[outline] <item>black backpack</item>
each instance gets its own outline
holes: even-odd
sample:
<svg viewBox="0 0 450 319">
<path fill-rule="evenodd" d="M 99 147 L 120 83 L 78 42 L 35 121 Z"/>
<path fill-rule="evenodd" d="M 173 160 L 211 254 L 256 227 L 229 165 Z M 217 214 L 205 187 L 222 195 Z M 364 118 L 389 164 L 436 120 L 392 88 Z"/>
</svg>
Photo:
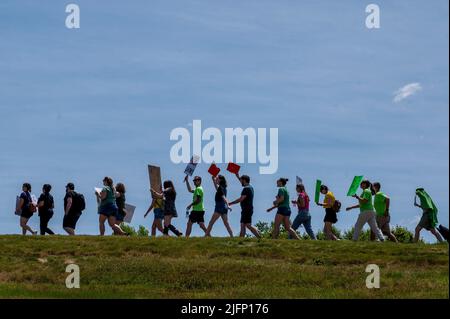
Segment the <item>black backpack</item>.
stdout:
<svg viewBox="0 0 450 319">
<path fill-rule="evenodd" d="M 74 206 L 73 210 L 79 212 L 81 212 L 85 210 L 86 206 L 85 198 L 84 198 L 83 194 L 73 192 L 73 206 Z"/>
<path fill-rule="evenodd" d="M 341 207 L 341 202 L 339 200 L 335 200 L 332 208 L 337 214 L 340 211 Z"/>
</svg>

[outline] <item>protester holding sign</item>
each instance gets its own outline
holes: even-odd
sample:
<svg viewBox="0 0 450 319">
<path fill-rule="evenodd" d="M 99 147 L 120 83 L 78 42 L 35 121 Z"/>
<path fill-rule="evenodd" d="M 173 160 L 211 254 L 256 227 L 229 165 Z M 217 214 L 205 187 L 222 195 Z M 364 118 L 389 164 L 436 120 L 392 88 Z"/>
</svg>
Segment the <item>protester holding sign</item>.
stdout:
<svg viewBox="0 0 450 319">
<path fill-rule="evenodd" d="M 53 197 L 50 193 L 52 187 L 48 184 L 44 184 L 42 189 L 42 193 L 38 200 L 38 208 L 40 220 L 40 234 L 44 236 L 47 232 L 49 235 L 53 235 L 54 233 L 48 226 L 49 220 L 53 217 L 54 201 Z"/>
<path fill-rule="evenodd" d="M 326 185 L 320 184 L 319 190 L 321 194 L 325 195 L 324 202 L 319 204 L 318 200 L 318 196 L 316 196 L 316 204 L 325 208 L 324 227 L 324 231 L 323 229 L 325 235 L 328 240 L 339 240 L 333 232 L 332 229 L 332 225 L 338 221 L 337 217 L 337 213 L 334 208 L 336 200 L 334 194 L 330 191 Z"/>
<path fill-rule="evenodd" d="M 387 195 L 380 191 L 381 185 L 378 181 L 372 184 L 371 190 L 374 197 L 374 207 L 376 214 L 376 220 L 378 228 L 382 231 L 382 233 L 388 237 L 388 239 L 394 242 L 398 242 L 395 236 L 391 231 L 390 226 L 390 199 Z M 376 237 L 374 232 L 371 231 L 370 239 L 374 241 Z"/>
<path fill-rule="evenodd" d="M 201 187 L 202 180 L 200 176 L 195 176 L 193 180 L 195 188 L 193 191 L 189 183 L 188 176 L 186 174 L 185 181 L 188 192 L 193 193 L 193 199 L 192 203 L 188 205 L 186 209 L 189 211 L 192 207 L 192 211 L 190 212 L 186 230 L 186 237 L 189 237 L 191 233 L 193 224 L 198 223 L 201 229 L 207 234 L 207 229 L 204 223 L 204 216 L 205 212 L 204 205 L 204 192 L 202 186 Z"/>
<path fill-rule="evenodd" d="M 118 211 L 116 203 L 116 192 L 114 187 L 112 178 L 106 176 L 103 180 L 103 184 L 104 186 L 101 192 L 95 192 L 97 199 L 100 203 L 98 208 L 99 220 L 99 224 L 100 236 L 103 236 L 105 232 L 105 224 L 106 220 L 113 231 L 115 235 L 127 235 L 120 227 L 117 223 L 116 218 Z"/>
<path fill-rule="evenodd" d="M 154 219 L 151 228 L 151 236 L 154 237 L 156 236 L 156 230 L 158 230 L 162 233 L 164 234 L 163 222 L 164 218 L 164 208 L 163 191 L 161 186 L 160 192 L 153 192 L 151 188 L 152 196 L 152 201 L 144 216 L 145 219 L 152 209 L 154 213 Z"/>
<path fill-rule="evenodd" d="M 175 226 L 171 224 L 172 219 L 178 217 L 175 202 L 177 194 L 173 182 L 170 180 L 165 180 L 163 184 L 162 192 L 158 192 L 152 188 L 151 191 L 154 199 L 164 200 L 160 203 L 162 204 L 164 219 L 164 225 L 163 232 L 164 236 L 169 236 L 169 230 L 179 237 L 183 235 Z M 159 212 L 154 210 L 155 216 L 155 221 L 159 216 Z"/>
<path fill-rule="evenodd" d="M 29 219 L 32 217 L 34 212 L 36 212 L 36 208 L 35 203 L 32 202 L 31 189 L 31 185 L 28 183 L 24 183 L 22 187 L 22 192 L 19 197 L 19 202 L 16 208 L 16 212 L 19 213 L 20 211 L 20 226 L 22 229 L 22 235 L 26 235 L 27 231 L 34 235 L 37 235 L 37 231 L 34 231 L 28 224 Z"/>
<path fill-rule="evenodd" d="M 255 237 L 260 238 L 261 236 L 259 232 L 256 228 L 251 225 L 252 221 L 253 210 L 253 206 L 254 190 L 250 183 L 250 176 L 246 175 L 239 176 L 239 173 L 235 173 L 235 175 L 238 179 L 243 187 L 241 194 L 239 198 L 229 203 L 229 207 L 240 202 L 241 209 L 240 230 L 240 237 L 245 237 L 247 228 L 255 235 Z"/>
<path fill-rule="evenodd" d="M 290 202 L 289 193 L 286 186 L 288 179 L 286 178 L 281 178 L 277 180 L 278 193 L 272 207 L 266 210 L 269 212 L 276 208 L 277 208 L 277 212 L 274 221 L 274 227 L 272 235 L 272 239 L 277 239 L 279 235 L 280 229 L 282 223 L 285 229 L 289 233 L 290 237 L 296 239 L 300 239 L 297 233 L 292 229 L 290 219 L 291 212 L 290 207 Z"/>
<path fill-rule="evenodd" d="M 125 197 L 126 190 L 125 185 L 122 183 L 118 183 L 115 188 L 116 194 L 115 192 L 116 204 L 118 209 L 116 217 L 116 221 L 119 226 L 124 222 L 124 219 L 126 215 L 127 214 L 125 209 L 126 201 L 126 195 Z"/>
<path fill-rule="evenodd" d="M 216 190 L 215 199 L 215 208 L 214 213 L 209 223 L 205 236 L 210 236 L 211 231 L 214 224 L 219 218 L 221 218 L 230 236 L 233 237 L 233 233 L 228 221 L 228 215 L 227 217 L 228 210 L 230 210 L 226 196 L 227 196 L 227 183 L 226 178 L 222 175 L 218 175 L 217 177 L 213 176 L 212 177 L 213 184 Z"/>
<path fill-rule="evenodd" d="M 346 210 L 348 211 L 352 209 L 359 208 L 360 209 L 360 213 L 354 227 L 353 240 L 356 241 L 359 239 L 360 232 L 365 224 L 368 223 L 372 232 L 373 232 L 380 241 L 385 241 L 384 237 L 382 233 L 378 227 L 376 221 L 376 215 L 373 207 L 372 200 L 371 183 L 367 180 L 363 180 L 360 185 L 360 186 L 363 191 L 360 196 L 356 195 L 356 194 L 352 196 L 358 200 L 359 204 L 354 206 L 349 207 L 348 206 Z"/>
</svg>

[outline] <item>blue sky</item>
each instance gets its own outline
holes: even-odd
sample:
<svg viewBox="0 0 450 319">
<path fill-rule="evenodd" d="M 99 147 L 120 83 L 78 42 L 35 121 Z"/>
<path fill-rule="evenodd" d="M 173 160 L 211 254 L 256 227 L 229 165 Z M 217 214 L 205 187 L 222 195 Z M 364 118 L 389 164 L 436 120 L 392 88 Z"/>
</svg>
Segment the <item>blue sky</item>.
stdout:
<svg viewBox="0 0 450 319">
<path fill-rule="evenodd" d="M 439 221 L 448 226 L 449 188 L 449 125 L 448 4 L 447 0 L 423 1 L 376 1 L 381 10 L 381 29 L 371 31 L 365 27 L 365 1 L 132 1 L 81 1 L 75 1 L 81 8 L 81 29 L 71 31 L 65 27 L 65 1 L 0 1 L 0 181 L 1 233 L 19 233 L 18 219 L 13 213 L 15 197 L 24 181 L 29 181 L 37 194 L 43 183 L 52 183 L 57 206 L 51 227 L 62 234 L 62 201 L 65 183 L 72 180 L 88 200 L 88 206 L 79 223 L 79 233 L 98 234 L 98 227 L 93 190 L 106 174 L 128 185 L 128 202 L 138 206 L 133 224 L 150 226 L 152 219 L 144 219 L 143 215 L 149 203 L 147 163 L 161 165 L 163 178 L 174 179 L 179 193 L 177 205 L 181 213 L 175 224 L 185 230 L 184 208 L 191 198 L 182 184 L 184 165 L 171 163 L 169 134 L 175 127 L 187 127 L 195 119 L 201 119 L 203 127 L 279 128 L 279 169 L 275 175 L 258 175 L 258 164 L 243 165 L 242 171 L 251 175 L 255 190 L 255 220 L 271 221 L 274 215 L 265 212 L 276 192 L 276 178 L 302 176 L 311 195 L 316 177 L 322 179 L 347 206 L 355 202 L 344 196 L 354 174 L 361 174 L 372 180 L 379 180 L 392 200 L 392 223 L 414 228 L 421 211 L 412 206 L 415 188 L 421 186 L 428 190 L 440 209 Z M 205 178 L 207 220 L 212 215 L 214 192 L 207 173 L 208 165 L 198 166 L 198 173 Z M 420 83 L 421 90 L 397 103 L 393 101 L 395 91 L 411 83 Z M 357 211 L 339 213 L 338 228 L 349 228 L 356 221 Z M 323 210 L 313 206 L 313 229 L 322 228 Z M 229 198 L 235 199 L 241 190 L 237 182 L 230 176 Z M 232 227 L 238 232 L 239 212 L 237 208 L 230 214 Z M 226 235 L 224 227 L 219 222 L 213 232 L 217 235 Z M 37 229 L 39 218 L 33 217 L 29 223 Z M 295 192 L 293 181 L 290 185 L 291 196 Z M 193 234 L 201 235 L 196 227 Z"/>
</svg>

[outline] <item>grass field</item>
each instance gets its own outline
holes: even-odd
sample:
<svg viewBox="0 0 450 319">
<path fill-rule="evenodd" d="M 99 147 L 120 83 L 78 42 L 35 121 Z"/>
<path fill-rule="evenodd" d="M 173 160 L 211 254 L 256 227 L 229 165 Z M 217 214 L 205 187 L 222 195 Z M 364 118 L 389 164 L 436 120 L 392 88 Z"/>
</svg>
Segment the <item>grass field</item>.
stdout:
<svg viewBox="0 0 450 319">
<path fill-rule="evenodd" d="M 126 238 L 110 237 L 70 237 L 66 236 L 42 237 L 0 236 L 0 298 L 449 298 L 448 245 L 444 244 L 437 245 L 358 242 L 301 241 L 211 238 L 193 238 L 189 239 L 165 238 L 156 239 L 133 237 Z M 69 289 L 65 287 L 66 267 L 68 263 L 75 263 L 80 266 L 81 289 Z M 368 264 L 378 264 L 381 275 L 381 289 L 367 289 L 365 283 L 367 275 L 365 269 Z"/>
</svg>

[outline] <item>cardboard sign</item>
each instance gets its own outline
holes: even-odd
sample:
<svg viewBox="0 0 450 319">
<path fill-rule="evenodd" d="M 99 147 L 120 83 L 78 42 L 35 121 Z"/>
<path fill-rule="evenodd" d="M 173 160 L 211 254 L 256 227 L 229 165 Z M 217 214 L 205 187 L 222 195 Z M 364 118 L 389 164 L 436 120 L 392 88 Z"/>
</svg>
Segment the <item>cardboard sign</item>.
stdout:
<svg viewBox="0 0 450 319">
<path fill-rule="evenodd" d="M 227 167 L 227 170 L 232 173 L 235 174 L 239 173 L 240 167 L 240 166 L 234 163 L 230 162 Z"/>
<path fill-rule="evenodd" d="M 125 204 L 125 208 L 126 214 L 124 218 L 124 222 L 129 223 L 131 223 L 136 207 L 136 206 L 128 204 Z"/>
<path fill-rule="evenodd" d="M 296 177 L 296 185 L 304 184 L 303 183 L 303 181 L 301 177 L 297 176 Z"/>
<path fill-rule="evenodd" d="M 101 188 L 95 187 L 94 190 L 95 192 L 100 194 L 101 193 L 103 189 Z"/>
<path fill-rule="evenodd" d="M 220 170 L 220 168 L 218 168 L 214 163 L 209 167 L 208 171 L 211 175 L 215 177 L 219 174 Z"/>
<path fill-rule="evenodd" d="M 200 157 L 196 155 L 194 155 L 191 159 L 186 168 L 184 172 L 186 175 L 191 176 L 192 176 L 199 161 Z"/>
<path fill-rule="evenodd" d="M 148 165 L 148 170 L 150 186 L 153 189 L 159 193 L 162 187 L 162 183 L 160 167 L 151 165 Z M 153 194 L 152 197 L 154 197 Z"/>
<path fill-rule="evenodd" d="M 320 188 L 322 184 L 322 181 L 320 180 L 316 180 L 315 195 L 315 202 L 318 203 L 320 199 Z"/>
<path fill-rule="evenodd" d="M 360 184 L 363 179 L 363 176 L 355 176 L 350 186 L 348 191 L 347 196 L 354 196 L 356 193 Z"/>
</svg>

